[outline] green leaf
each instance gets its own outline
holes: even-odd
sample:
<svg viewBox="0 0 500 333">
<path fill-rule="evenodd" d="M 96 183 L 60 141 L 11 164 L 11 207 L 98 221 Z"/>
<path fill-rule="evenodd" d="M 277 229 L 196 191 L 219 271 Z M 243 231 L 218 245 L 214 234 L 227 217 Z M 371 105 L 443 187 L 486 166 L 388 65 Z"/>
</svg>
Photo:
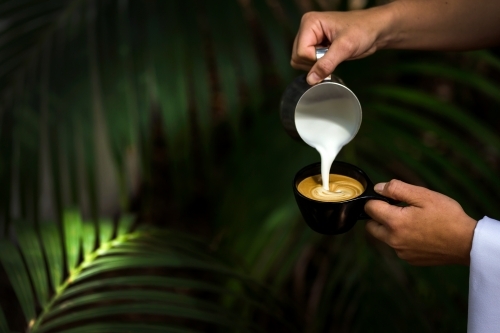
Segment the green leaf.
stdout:
<svg viewBox="0 0 500 333">
<path fill-rule="evenodd" d="M 84 256 L 88 256 L 91 252 L 93 252 L 95 248 L 96 232 L 95 227 L 95 223 L 91 221 L 85 221 L 82 225 L 82 242 L 83 252 Z"/>
<path fill-rule="evenodd" d="M 478 59 L 485 62 L 498 70 L 500 70 L 500 58 L 497 57 L 491 52 L 487 50 L 480 50 L 476 51 L 468 52 L 467 55 L 469 57 Z"/>
<path fill-rule="evenodd" d="M 71 273 L 78 263 L 78 259 L 80 252 L 80 248 L 82 223 L 80 215 L 77 210 L 68 210 L 64 212 L 63 219 L 64 234 L 66 254 L 67 258 L 67 265 L 68 271 L 71 275 Z"/>
<path fill-rule="evenodd" d="M 231 296 L 237 306 L 242 306 L 250 311 L 261 310 L 278 319 L 279 310 L 270 296 L 250 279 L 222 265 L 208 255 L 196 240 L 189 240 L 190 237 L 171 232 L 149 230 L 121 236 L 114 240 L 109 241 L 87 257 L 84 263 L 74 270 L 71 277 L 59 290 L 33 326 L 32 332 L 46 332 L 71 323 L 117 314 L 148 314 L 178 317 L 225 326 L 241 331 L 249 330 L 253 324 L 244 320 L 245 316 L 241 317 L 239 313 L 230 311 L 218 301 L 221 294 Z M 214 277 L 213 282 L 199 281 L 191 279 L 156 276 L 137 276 L 129 275 L 140 271 L 133 269 L 142 267 L 146 268 L 159 267 L 169 267 L 187 269 L 195 269 Z M 96 279 L 88 279 L 101 273 L 120 271 L 124 269 L 132 269 L 125 276 L 113 277 L 100 276 Z M 248 296 L 241 287 L 236 291 L 227 287 L 226 281 L 234 281 L 235 284 L 254 292 Z M 201 293 L 213 293 L 215 297 L 197 297 Z M 262 296 L 269 301 L 261 304 L 257 300 Z"/>
<path fill-rule="evenodd" d="M 133 304 L 105 305 L 68 314 L 61 317 L 55 318 L 47 323 L 42 325 L 39 329 L 33 332 L 42 333 L 47 332 L 64 325 L 79 321 L 94 320 L 98 318 L 114 315 L 133 314 L 145 314 L 169 316 L 216 324 L 227 327 L 236 328 L 243 332 L 247 331 L 246 327 L 248 324 L 241 321 L 236 321 L 236 318 L 227 317 L 227 313 L 222 314 L 170 304 L 137 303 Z"/>
<path fill-rule="evenodd" d="M 379 104 L 368 104 L 366 108 L 375 110 L 387 117 L 394 119 L 414 128 L 423 131 L 429 131 L 434 132 L 437 136 L 457 153 L 463 156 L 466 160 L 471 161 L 470 166 L 485 176 L 499 188 L 500 188 L 500 180 L 493 171 L 487 164 L 477 149 L 468 142 L 462 139 L 460 135 L 456 134 L 444 127 L 440 126 L 430 119 L 421 114 L 409 112 L 403 108 L 391 105 Z"/>
<path fill-rule="evenodd" d="M 26 324 L 30 323 L 36 318 L 35 303 L 35 299 L 31 289 L 30 280 L 22 259 L 17 249 L 8 240 L 0 240 L 0 260 L 2 263 L 9 280 L 14 290 L 23 312 Z"/>
<path fill-rule="evenodd" d="M 113 221 L 112 221 L 108 219 L 100 219 L 98 224 L 99 228 L 99 235 L 100 245 L 104 244 L 110 240 L 111 240 L 112 234 L 113 236 L 114 226 Z"/>
<path fill-rule="evenodd" d="M 404 73 L 412 73 L 420 76 L 427 75 L 443 78 L 447 78 L 473 88 L 498 102 L 500 101 L 500 86 L 496 83 L 491 81 L 475 72 L 468 70 L 462 70 L 455 67 L 451 67 L 445 64 L 435 63 L 412 63 L 393 66 L 388 70 L 399 74 Z"/>
<path fill-rule="evenodd" d="M 240 92 L 238 88 L 240 82 L 238 72 L 238 66 L 235 54 L 233 54 L 234 50 L 230 45 L 235 42 L 232 28 L 228 30 L 226 22 L 228 18 L 225 14 L 226 3 L 220 0 L 216 0 L 209 6 L 207 6 L 207 18 L 209 21 L 210 36 L 212 40 L 214 50 L 213 54 L 217 71 L 217 75 L 223 95 L 223 108 L 227 113 L 234 136 L 238 133 L 241 108 L 239 101 Z"/>
<path fill-rule="evenodd" d="M 279 21 L 268 2 L 264 0 L 257 0 L 252 2 L 252 5 L 255 6 L 256 12 L 259 13 L 256 18 L 261 24 L 262 29 L 265 31 L 264 37 L 266 38 L 272 57 L 271 61 L 265 63 L 266 65 L 275 69 L 284 82 L 288 82 L 292 81 L 294 72 L 289 64 L 290 58 L 290 51 L 286 41 L 293 33 L 291 28 L 287 33 L 285 28 Z M 297 9 L 292 11 L 298 13 Z"/>
<path fill-rule="evenodd" d="M 201 132 L 200 136 L 204 150 L 208 152 L 211 147 L 212 122 L 211 115 L 211 99 L 210 76 L 208 60 L 208 55 L 203 48 L 198 47 L 203 44 L 203 38 L 200 32 L 200 27 L 194 15 L 189 15 L 192 9 L 196 7 L 198 2 L 195 0 L 187 0 L 182 2 L 182 6 L 183 20 L 185 24 L 186 37 L 191 41 L 187 46 L 187 53 L 188 60 L 185 64 L 188 68 L 188 79 L 192 89 L 193 96 L 192 100 L 196 108 L 196 119 L 198 128 Z"/>
<path fill-rule="evenodd" d="M 132 226 L 134 222 L 134 216 L 132 215 L 124 215 L 122 216 L 121 216 L 118 222 L 117 236 L 121 236 L 125 235 L 131 231 Z"/>
<path fill-rule="evenodd" d="M 123 304 L 129 302 L 159 303 L 171 304 L 181 306 L 188 308 L 197 308 L 200 310 L 206 310 L 215 313 L 223 313 L 228 310 L 215 303 L 197 297 L 159 290 L 149 290 L 142 288 L 140 289 L 128 289 L 117 291 L 96 291 L 91 294 L 79 296 L 60 303 L 51 309 L 50 313 L 45 318 L 46 320 L 50 318 L 59 316 L 67 310 L 71 312 L 76 308 L 83 306 L 98 306 L 102 304 L 115 302 L 117 304 Z"/>
<path fill-rule="evenodd" d="M 43 247 L 47 261 L 48 270 L 52 286 L 54 291 L 57 291 L 57 289 L 60 285 L 62 281 L 63 271 L 63 244 L 58 226 L 54 222 L 50 222 L 41 224 L 40 229 L 41 238 L 43 243 Z"/>
<path fill-rule="evenodd" d="M 104 332 L 109 333 L 201 333 L 201 331 L 194 330 L 186 328 L 170 326 L 171 325 L 161 325 L 132 323 L 114 322 L 110 322 L 108 323 L 98 323 L 80 326 L 60 331 L 57 333 L 100 333 Z"/>
<path fill-rule="evenodd" d="M 258 108 L 262 102 L 262 86 L 260 82 L 259 63 L 256 54 L 255 48 L 250 42 L 252 39 L 248 27 L 251 23 L 246 20 L 245 10 L 239 2 L 235 1 L 225 2 L 225 5 L 220 7 L 227 19 L 226 23 L 232 28 L 226 33 L 226 37 L 232 38 L 231 44 L 235 58 L 235 62 L 238 66 L 239 77 L 242 83 L 251 92 L 248 96 L 250 106 L 253 110 L 254 114 L 257 114 Z"/>
<path fill-rule="evenodd" d="M 184 268 L 200 269 L 227 274 L 233 273 L 232 271 L 217 264 L 209 263 L 173 253 L 171 255 L 164 253 L 160 256 L 148 251 L 149 252 L 143 252 L 151 255 L 144 257 L 131 256 L 127 257 L 119 256 L 121 257 L 103 257 L 96 259 L 95 263 L 76 277 L 74 281 L 78 281 L 84 279 L 106 272 L 119 269 L 131 269 L 150 267 L 161 267 Z M 132 253 L 130 254 L 139 252 L 136 249 L 134 252 L 126 251 Z"/>
<path fill-rule="evenodd" d="M 455 193 L 455 197 L 460 197 L 460 200 L 463 204 L 468 202 L 467 197 L 463 196 L 458 196 L 458 193 L 475 193 L 479 203 L 483 206 L 486 211 L 495 211 L 496 204 L 489 195 L 475 191 L 477 188 L 477 184 L 468 177 L 463 177 L 463 172 L 455 167 L 449 160 L 438 154 L 433 150 L 427 147 L 406 132 L 399 130 L 395 127 L 389 126 L 382 122 L 378 122 L 377 128 L 379 129 L 388 136 L 395 138 L 400 141 L 406 142 L 416 147 L 426 156 L 443 168 L 443 170 L 454 179 L 454 183 L 461 186 L 463 190 L 457 191 L 449 191 L 448 194 Z M 440 177 L 440 172 L 436 172 L 436 177 Z"/>
<path fill-rule="evenodd" d="M 48 284 L 45 266 L 45 260 L 41 246 L 37 235 L 33 227 L 27 224 L 22 225 L 18 225 L 16 229 L 16 233 L 18 237 L 19 247 L 27 265 L 27 267 L 31 277 L 39 303 L 43 308 L 48 300 Z"/>
<path fill-rule="evenodd" d="M 497 134 L 493 132 L 490 128 L 460 108 L 445 102 L 443 102 L 432 96 L 412 89 L 400 87 L 379 85 L 379 86 L 368 89 L 374 96 L 385 97 L 395 100 L 407 103 L 414 106 L 421 107 L 433 114 L 438 115 L 459 126 L 467 132 L 471 133 L 477 140 L 488 146 L 500 147 L 500 139 Z"/>
<path fill-rule="evenodd" d="M 58 299 L 61 301 L 79 294 L 88 292 L 98 288 L 115 287 L 117 286 L 130 288 L 131 287 L 138 287 L 145 286 L 159 288 L 168 288 L 187 289 L 215 293 L 230 293 L 231 291 L 222 287 L 210 283 L 189 278 L 178 278 L 159 276 L 135 276 L 131 276 L 110 278 L 102 278 L 95 281 L 86 281 L 72 286 L 63 293 Z"/>
<path fill-rule="evenodd" d="M 411 170 L 413 170 L 427 183 L 435 190 L 440 192 L 446 194 L 454 193 L 453 189 L 449 183 L 442 181 L 442 176 L 434 172 L 430 169 L 425 167 L 421 162 L 409 156 L 407 151 L 403 150 L 397 146 L 393 146 L 389 151 L 384 151 L 391 154 L 391 156 L 397 156 L 397 159 L 403 162 L 409 166 Z M 383 138 L 374 138 L 373 141 L 377 143 L 379 147 L 383 147 L 386 142 Z M 382 155 L 380 151 L 374 152 L 366 152 L 380 160 Z M 386 160 L 382 159 L 382 163 Z"/>
<path fill-rule="evenodd" d="M 3 312 L 2 308 L 0 306 L 0 333 L 8 333 L 10 332 L 9 328 L 7 324 L 7 321 Z"/>
</svg>

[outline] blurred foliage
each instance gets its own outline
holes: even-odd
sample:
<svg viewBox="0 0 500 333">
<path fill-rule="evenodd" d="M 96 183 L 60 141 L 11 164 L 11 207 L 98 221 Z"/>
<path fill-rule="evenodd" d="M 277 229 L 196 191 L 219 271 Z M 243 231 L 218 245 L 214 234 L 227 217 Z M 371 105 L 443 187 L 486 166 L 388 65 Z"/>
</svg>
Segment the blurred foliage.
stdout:
<svg viewBox="0 0 500 333">
<path fill-rule="evenodd" d="M 39 234 L 34 227 L 16 224 L 17 246 L 6 240 L 0 241 L 0 258 L 18 300 L 20 309 L 7 308 L 10 318 L 20 319 L 30 332 L 49 332 L 53 331 L 74 332 L 203 332 L 218 327 L 245 332 L 259 331 L 259 322 L 254 321 L 255 314 L 259 312 L 293 332 L 293 326 L 278 317 L 282 308 L 269 295 L 266 289 L 231 268 L 219 258 L 215 258 L 205 251 L 206 245 L 190 236 L 162 230 L 139 230 L 129 232 L 133 218 L 125 216 L 115 225 L 110 220 L 102 220 L 97 224 L 81 220 L 80 215 L 75 211 L 69 210 L 64 213 L 62 231 L 53 223 L 44 224 Z M 34 293 L 28 287 L 32 281 Z M 21 264 L 24 257 L 26 268 Z"/>
<path fill-rule="evenodd" d="M 320 158 L 311 148 L 288 138 L 277 117 L 280 94 L 297 73 L 289 67 L 290 48 L 302 14 L 305 10 L 352 9 L 375 2 L 344 1 L 242 0 L 183 1 L 71 0 L 5 0 L 0 2 L 0 268 L 0 332 L 194 332 L 198 331 L 349 332 L 466 332 L 468 269 L 461 267 L 413 268 L 397 258 L 389 248 L 365 235 L 362 221 L 346 235 L 323 237 L 306 228 L 293 201 L 291 182 L 295 171 Z M 500 209 L 494 202 L 500 186 L 497 176 L 500 142 L 495 130 L 499 119 L 495 111 L 500 101 L 500 59 L 490 50 L 465 53 L 381 52 L 365 59 L 341 64 L 336 72 L 359 97 L 363 110 L 363 124 L 355 139 L 337 157 L 362 167 L 375 182 L 397 178 L 441 192 L 459 201 L 469 215 L 499 217 Z"/>
</svg>

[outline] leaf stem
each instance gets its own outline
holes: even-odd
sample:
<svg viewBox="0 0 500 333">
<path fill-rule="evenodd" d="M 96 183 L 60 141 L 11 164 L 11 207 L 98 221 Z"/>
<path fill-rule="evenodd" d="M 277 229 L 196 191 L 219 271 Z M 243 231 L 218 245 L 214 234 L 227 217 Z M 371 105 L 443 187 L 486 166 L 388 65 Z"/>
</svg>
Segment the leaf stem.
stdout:
<svg viewBox="0 0 500 333">
<path fill-rule="evenodd" d="M 121 235 L 112 240 L 105 242 L 98 248 L 94 251 L 86 255 L 85 256 L 83 261 L 74 269 L 70 270 L 68 278 L 60 286 L 56 288 L 55 292 L 51 300 L 46 304 L 38 317 L 34 320 L 30 322 L 27 332 L 35 333 L 43 321 L 52 308 L 57 302 L 59 298 L 65 291 L 78 277 L 81 272 L 92 264 L 99 256 L 103 256 L 111 249 L 121 244 L 126 241 L 139 237 L 142 234 L 139 232 L 134 232 L 129 234 Z"/>
</svg>

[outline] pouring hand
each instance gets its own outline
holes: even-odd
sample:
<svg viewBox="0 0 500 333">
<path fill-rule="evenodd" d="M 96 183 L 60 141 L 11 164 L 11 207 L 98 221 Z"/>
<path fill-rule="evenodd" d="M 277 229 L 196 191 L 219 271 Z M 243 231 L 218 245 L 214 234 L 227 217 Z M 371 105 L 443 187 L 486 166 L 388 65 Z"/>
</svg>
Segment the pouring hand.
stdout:
<svg viewBox="0 0 500 333">
<path fill-rule="evenodd" d="M 303 16 L 300 27 L 295 39 L 292 53 L 291 66 L 297 69 L 310 70 L 307 78 L 308 84 L 316 84 L 333 72 L 337 65 L 343 61 L 361 58 L 368 56 L 383 46 L 382 32 L 388 20 L 386 11 L 376 7 L 367 10 L 344 12 L 309 12 Z M 316 63 L 316 46 L 329 44 L 329 51 L 320 59 Z"/>
<path fill-rule="evenodd" d="M 380 200 L 369 200 L 365 206 L 365 211 L 374 220 L 369 220 L 366 225 L 367 231 L 376 238 L 386 243 L 394 249 L 400 258 L 407 261 L 411 264 L 422 266 L 456 264 L 469 265 L 473 234 L 477 222 L 466 214 L 458 202 L 442 194 L 420 187 L 408 184 L 398 180 L 392 180 L 388 182 L 375 185 L 375 191 L 387 197 L 405 202 L 409 205 L 405 207 L 394 206 Z"/>
<path fill-rule="evenodd" d="M 400 0 L 369 9 L 345 12 L 311 12 L 304 15 L 293 47 L 291 64 L 296 69 L 310 70 L 307 80 L 309 84 L 315 84 L 333 72 L 337 65 L 342 61 L 361 58 L 369 55 L 382 48 L 433 50 L 473 50 L 497 45 L 500 40 L 500 31 L 498 27 L 500 8 L 500 1 L 480 0 L 475 1 L 465 0 L 430 1 L 408 0 Z M 326 55 L 315 64 L 315 46 L 330 44 L 330 48 Z"/>
</svg>

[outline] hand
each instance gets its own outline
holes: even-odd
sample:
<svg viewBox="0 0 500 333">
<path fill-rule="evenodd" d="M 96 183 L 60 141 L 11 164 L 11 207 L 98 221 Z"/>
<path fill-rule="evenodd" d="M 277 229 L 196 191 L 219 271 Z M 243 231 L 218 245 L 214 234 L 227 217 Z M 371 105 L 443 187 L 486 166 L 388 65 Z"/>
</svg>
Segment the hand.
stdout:
<svg viewBox="0 0 500 333">
<path fill-rule="evenodd" d="M 291 66 L 297 69 L 310 70 L 307 79 L 309 84 L 316 84 L 332 73 L 338 64 L 343 61 L 365 57 L 373 53 L 384 44 L 383 33 L 388 25 L 390 11 L 386 10 L 386 5 L 365 10 L 345 12 L 309 12 L 303 16 L 299 30 L 295 39 L 292 53 Z M 316 62 L 316 46 L 329 44 L 329 50 L 324 57 Z"/>
<path fill-rule="evenodd" d="M 394 206 L 380 200 L 369 200 L 365 206 L 365 211 L 374 220 L 369 220 L 366 225 L 367 231 L 376 238 L 386 243 L 394 249 L 400 258 L 407 261 L 411 264 L 422 266 L 456 264 L 469 265 L 473 234 L 477 222 L 466 214 L 458 202 L 442 194 L 420 187 L 408 184 L 398 180 L 393 180 L 375 185 L 375 191 L 387 197 L 408 203 L 407 207 Z"/>
</svg>

